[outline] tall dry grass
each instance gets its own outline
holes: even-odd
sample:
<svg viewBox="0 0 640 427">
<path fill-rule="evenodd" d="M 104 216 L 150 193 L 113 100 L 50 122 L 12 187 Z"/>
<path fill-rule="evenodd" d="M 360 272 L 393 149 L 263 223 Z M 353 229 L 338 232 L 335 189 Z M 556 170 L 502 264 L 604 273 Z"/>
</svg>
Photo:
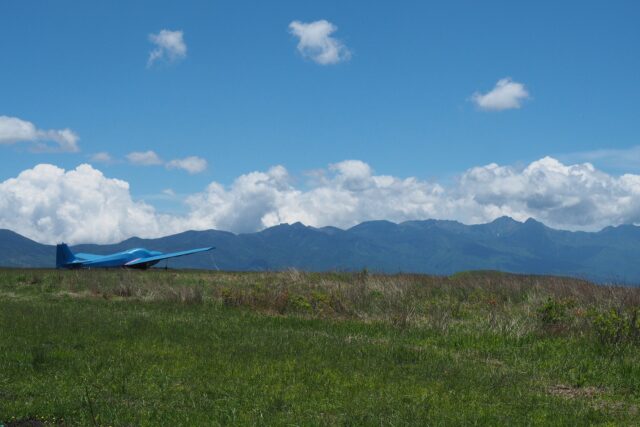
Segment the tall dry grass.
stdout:
<svg viewBox="0 0 640 427">
<path fill-rule="evenodd" d="M 12 280 L 20 286 L 47 289 L 59 295 L 122 300 L 133 299 L 142 301 L 187 304 L 214 304 L 247 309 L 273 315 L 293 315 L 313 318 L 350 319 L 368 322 L 386 322 L 401 328 L 416 327 L 429 327 L 445 333 L 454 328 L 480 333 L 489 332 L 519 337 L 534 333 L 591 335 L 604 343 L 640 343 L 640 288 L 596 285 L 583 280 L 561 277 L 505 274 L 496 272 L 478 272 L 457 274 L 450 277 L 405 274 L 387 275 L 371 274 L 365 271 L 357 273 L 314 273 L 291 270 L 282 272 L 254 273 L 180 271 L 91 270 L 85 271 L 5 270 L 1 280 Z"/>
</svg>

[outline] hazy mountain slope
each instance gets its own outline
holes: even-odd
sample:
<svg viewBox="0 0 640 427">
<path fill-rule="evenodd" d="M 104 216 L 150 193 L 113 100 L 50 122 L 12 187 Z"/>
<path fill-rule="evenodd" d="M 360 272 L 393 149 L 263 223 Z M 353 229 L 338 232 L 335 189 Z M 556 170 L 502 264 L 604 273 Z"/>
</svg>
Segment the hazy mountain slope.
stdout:
<svg viewBox="0 0 640 427">
<path fill-rule="evenodd" d="M 51 246 L 40 244 L 11 231 L 4 229 L 0 229 L 0 266 L 21 267 L 55 267 L 55 248 Z"/>
<path fill-rule="evenodd" d="M 436 220 L 412 221 L 397 224 L 386 221 L 369 221 L 346 230 L 333 227 L 313 228 L 298 223 L 275 226 L 256 233 L 236 234 L 215 230 L 191 231 L 156 239 L 131 238 L 115 245 L 80 245 L 73 247 L 74 251 L 104 254 L 140 247 L 167 252 L 199 247 L 216 246 L 214 251 L 167 261 L 169 267 L 233 270 L 278 270 L 293 268 L 315 271 L 369 269 L 373 271 L 448 274 L 463 270 L 492 269 L 523 273 L 570 275 L 601 281 L 640 283 L 640 227 L 629 225 L 610 227 L 595 233 L 554 230 L 532 219 L 522 223 L 504 217 L 487 224 L 467 226 L 457 222 Z M 54 265 L 55 251 L 53 247 L 34 242 L 8 230 L 0 230 L 0 266 L 14 266 L 49 267 Z"/>
</svg>

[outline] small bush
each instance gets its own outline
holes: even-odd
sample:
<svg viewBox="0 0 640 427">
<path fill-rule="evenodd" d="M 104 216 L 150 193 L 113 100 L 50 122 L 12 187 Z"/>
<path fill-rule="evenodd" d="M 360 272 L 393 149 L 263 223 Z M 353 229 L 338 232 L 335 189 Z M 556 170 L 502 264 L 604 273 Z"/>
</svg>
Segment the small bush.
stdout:
<svg viewBox="0 0 640 427">
<path fill-rule="evenodd" d="M 548 332 L 554 332 L 556 333 L 565 331 L 568 327 L 571 319 L 569 311 L 574 305 L 573 300 L 561 300 L 548 297 L 546 301 L 537 311 L 539 319 L 544 329 Z"/>
<path fill-rule="evenodd" d="M 311 295 L 311 299 L 310 303 L 314 311 L 321 313 L 329 313 L 333 311 L 331 307 L 331 299 L 329 295 L 325 293 L 317 292 L 319 291 L 314 291 Z"/>
<path fill-rule="evenodd" d="M 606 312 L 592 313 L 591 317 L 595 333 L 601 344 L 612 346 L 618 346 L 628 344 L 636 344 L 640 343 L 640 309 L 626 310 L 612 308 Z"/>
<path fill-rule="evenodd" d="M 311 304 L 307 300 L 304 296 L 300 295 L 291 295 L 288 300 L 289 305 L 289 309 L 294 312 L 311 312 L 313 309 Z"/>
</svg>

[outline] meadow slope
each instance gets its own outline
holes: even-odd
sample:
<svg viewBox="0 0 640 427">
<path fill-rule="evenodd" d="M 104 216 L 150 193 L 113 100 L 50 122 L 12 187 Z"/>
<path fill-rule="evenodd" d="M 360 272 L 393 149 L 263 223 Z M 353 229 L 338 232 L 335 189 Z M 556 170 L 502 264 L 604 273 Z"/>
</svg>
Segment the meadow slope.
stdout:
<svg viewBox="0 0 640 427">
<path fill-rule="evenodd" d="M 583 281 L 554 277 L 509 275 L 491 272 L 463 273 L 448 277 L 413 275 L 374 275 L 367 273 L 242 273 L 179 271 L 94 271 L 0 270 L 0 423 L 6 426 L 249 425 L 636 425 L 640 424 L 640 288 L 596 286 Z"/>
</svg>

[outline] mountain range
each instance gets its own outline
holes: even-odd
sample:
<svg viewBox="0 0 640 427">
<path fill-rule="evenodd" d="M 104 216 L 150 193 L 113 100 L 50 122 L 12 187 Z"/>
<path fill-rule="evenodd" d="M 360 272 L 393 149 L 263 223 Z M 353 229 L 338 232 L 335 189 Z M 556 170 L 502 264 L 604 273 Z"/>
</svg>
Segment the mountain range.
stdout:
<svg viewBox="0 0 640 427">
<path fill-rule="evenodd" d="M 506 216 L 486 224 L 466 225 L 454 221 L 438 220 L 409 221 L 398 224 L 387 221 L 369 221 L 345 230 L 333 227 L 315 228 L 298 223 L 278 225 L 255 233 L 239 234 L 216 230 L 190 231 L 155 239 L 131 238 L 116 244 L 99 245 L 85 244 L 72 247 L 73 251 L 105 254 L 140 247 L 166 252 L 215 245 L 215 251 L 169 260 L 168 267 L 246 271 L 266 271 L 293 268 L 311 271 L 356 271 L 364 269 L 375 272 L 398 273 L 422 273 L 447 275 L 466 270 L 498 270 L 517 273 L 563 275 L 584 278 L 598 282 L 640 284 L 640 227 L 629 225 L 609 227 L 597 232 L 574 232 L 552 229 L 532 219 L 520 223 Z M 55 246 L 41 244 L 8 230 L 0 230 L 0 267 L 53 267 L 55 263 Z"/>
</svg>

